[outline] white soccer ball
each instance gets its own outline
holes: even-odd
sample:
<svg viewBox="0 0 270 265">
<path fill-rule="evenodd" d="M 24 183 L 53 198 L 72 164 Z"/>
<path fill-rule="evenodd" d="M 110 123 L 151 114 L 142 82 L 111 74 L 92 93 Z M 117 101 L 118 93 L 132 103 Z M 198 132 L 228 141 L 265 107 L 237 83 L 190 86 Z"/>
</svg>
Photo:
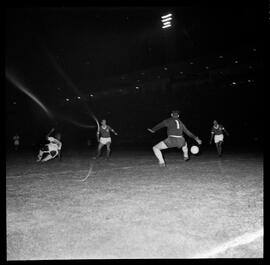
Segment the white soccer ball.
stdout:
<svg viewBox="0 0 270 265">
<path fill-rule="evenodd" d="M 194 154 L 198 154 L 199 152 L 199 147 L 197 146 L 192 146 L 190 149 L 191 153 Z"/>
</svg>

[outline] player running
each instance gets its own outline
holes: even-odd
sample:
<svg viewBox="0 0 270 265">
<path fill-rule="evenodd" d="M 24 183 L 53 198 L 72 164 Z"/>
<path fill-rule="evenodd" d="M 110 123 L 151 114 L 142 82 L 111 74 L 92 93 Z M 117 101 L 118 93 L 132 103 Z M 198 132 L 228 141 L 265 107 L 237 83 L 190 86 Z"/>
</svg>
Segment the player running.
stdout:
<svg viewBox="0 0 270 265">
<path fill-rule="evenodd" d="M 113 130 L 109 125 L 107 125 L 106 119 L 102 119 L 104 120 L 101 120 L 101 124 L 100 128 L 97 132 L 97 139 L 99 143 L 96 157 L 94 157 L 94 159 L 99 158 L 101 154 L 101 151 L 104 145 L 106 145 L 107 149 L 106 157 L 109 159 L 111 150 L 110 147 L 112 140 L 110 134 L 110 132 L 115 133 L 113 134 L 118 135 L 118 133 Z"/>
<path fill-rule="evenodd" d="M 162 155 L 161 150 L 171 148 L 177 147 L 178 149 L 182 148 L 184 155 L 184 159 L 186 162 L 189 158 L 188 151 L 188 147 L 184 137 L 183 136 L 183 132 L 187 134 L 188 136 L 192 138 L 200 145 L 202 142 L 199 138 L 189 131 L 183 123 L 179 119 L 179 111 L 176 110 L 171 112 L 171 117 L 163 121 L 152 128 L 147 130 L 151 132 L 151 133 L 155 133 L 158 130 L 164 127 L 167 127 L 167 133 L 168 137 L 164 140 L 153 146 L 153 151 L 158 160 L 161 167 L 165 167 L 165 162 Z"/>
<path fill-rule="evenodd" d="M 224 140 L 224 136 L 223 131 L 225 132 L 227 136 L 229 136 L 228 132 L 227 132 L 223 126 L 224 125 L 218 124 L 218 123 L 215 119 L 213 122 L 213 126 L 211 130 L 211 133 L 210 144 L 212 144 L 213 137 L 214 137 L 214 141 L 216 145 L 217 153 L 218 151 L 218 156 L 221 157 L 222 155 L 222 144 Z"/>
<path fill-rule="evenodd" d="M 38 157 L 36 161 L 39 162 L 45 162 L 54 158 L 58 156 L 60 157 L 61 147 L 62 149 L 62 141 L 61 143 L 60 139 L 57 139 L 48 135 L 47 134 L 46 139 L 50 142 L 44 146 L 39 152 Z M 57 137 L 61 138 L 61 134 L 57 134 Z"/>
</svg>

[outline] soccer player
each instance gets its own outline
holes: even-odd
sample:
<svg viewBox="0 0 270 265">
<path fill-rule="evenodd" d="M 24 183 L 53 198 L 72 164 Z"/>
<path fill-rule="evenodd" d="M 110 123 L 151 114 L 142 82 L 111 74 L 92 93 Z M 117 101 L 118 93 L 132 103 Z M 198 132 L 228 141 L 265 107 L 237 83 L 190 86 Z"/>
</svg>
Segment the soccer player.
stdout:
<svg viewBox="0 0 270 265">
<path fill-rule="evenodd" d="M 53 137 L 47 135 L 46 138 L 49 142 L 49 143 L 44 146 L 39 152 L 37 162 L 42 161 L 40 162 L 45 162 L 54 158 L 58 156 L 59 155 L 60 157 L 60 154 L 62 146 L 62 142 L 59 140 Z M 56 137 L 61 138 L 61 135 L 59 134 L 58 133 Z"/>
<path fill-rule="evenodd" d="M 154 133 L 158 130 L 164 127 L 167 127 L 167 133 L 168 137 L 164 140 L 153 146 L 153 151 L 158 160 L 161 167 L 165 167 L 165 163 L 161 150 L 177 147 L 178 149 L 182 148 L 184 155 L 184 159 L 186 162 L 189 158 L 188 153 L 188 149 L 187 144 L 184 137 L 183 136 L 183 132 L 193 139 L 199 144 L 203 143 L 202 142 L 199 138 L 189 131 L 179 118 L 179 111 L 176 110 L 171 112 L 171 117 L 163 121 L 152 128 L 153 129 L 148 129 L 149 132 Z"/>
<path fill-rule="evenodd" d="M 18 151 L 20 143 L 20 138 L 18 134 L 17 132 L 13 138 L 14 143 L 14 147 L 15 151 Z"/>
<path fill-rule="evenodd" d="M 213 126 L 211 130 L 211 133 L 210 144 L 212 144 L 213 136 L 214 138 L 214 142 L 215 142 L 218 155 L 220 158 L 222 155 L 222 144 L 224 140 L 224 136 L 223 131 L 225 132 L 227 136 L 229 136 L 228 132 L 227 132 L 223 126 L 224 125 L 218 124 L 218 123 L 215 119 L 213 122 Z"/>
<path fill-rule="evenodd" d="M 109 159 L 111 150 L 110 147 L 112 140 L 110 134 L 110 132 L 115 133 L 113 134 L 118 135 L 118 133 L 113 130 L 107 123 L 106 119 L 102 119 L 100 128 L 97 132 L 97 138 L 99 143 L 97 151 L 97 156 L 93 158 L 95 158 L 95 159 L 100 157 L 103 146 L 106 145 L 107 149 L 106 157 Z"/>
</svg>

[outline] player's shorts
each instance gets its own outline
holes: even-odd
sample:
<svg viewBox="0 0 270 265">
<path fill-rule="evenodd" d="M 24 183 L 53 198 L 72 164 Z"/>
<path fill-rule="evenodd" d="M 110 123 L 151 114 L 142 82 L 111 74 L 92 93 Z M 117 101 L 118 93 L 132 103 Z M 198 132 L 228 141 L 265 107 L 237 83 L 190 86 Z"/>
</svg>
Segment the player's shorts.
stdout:
<svg viewBox="0 0 270 265">
<path fill-rule="evenodd" d="M 111 143 L 111 137 L 100 137 L 100 143 L 104 145 L 109 144 L 107 143 Z"/>
<path fill-rule="evenodd" d="M 49 150 L 49 147 L 47 143 L 45 146 L 41 148 L 41 151 L 46 152 L 50 151 Z"/>
<path fill-rule="evenodd" d="M 183 138 L 185 137 L 172 137 L 170 136 L 163 141 L 169 149 L 170 148 L 176 147 L 178 148 L 182 148 L 186 143 L 185 139 Z"/>
<path fill-rule="evenodd" d="M 56 145 L 58 144 L 48 143 L 50 144 L 46 144 L 42 149 L 41 147 L 41 151 L 45 152 L 49 152 L 54 151 L 58 152 L 58 150 L 60 150 L 58 146 Z"/>
<path fill-rule="evenodd" d="M 219 135 L 215 135 L 214 137 L 214 141 L 215 143 L 222 142 L 223 142 L 224 136 L 225 135 L 221 134 Z"/>
</svg>

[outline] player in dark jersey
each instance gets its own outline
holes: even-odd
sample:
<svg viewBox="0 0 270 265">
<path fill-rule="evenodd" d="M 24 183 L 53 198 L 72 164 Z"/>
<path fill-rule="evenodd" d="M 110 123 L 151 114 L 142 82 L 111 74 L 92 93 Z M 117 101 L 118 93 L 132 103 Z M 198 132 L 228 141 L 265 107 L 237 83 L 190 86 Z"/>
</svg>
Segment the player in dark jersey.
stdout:
<svg viewBox="0 0 270 265">
<path fill-rule="evenodd" d="M 97 136 L 99 143 L 97 152 L 97 156 L 93 158 L 99 158 L 101 154 L 101 151 L 104 145 L 106 145 L 107 149 L 107 154 L 106 152 L 107 159 L 109 158 L 111 149 L 110 148 L 111 142 L 112 142 L 110 134 L 110 132 L 115 133 L 113 134 L 118 135 L 110 126 L 106 124 L 106 120 L 105 119 L 101 120 L 101 124 L 100 128 L 97 132 Z"/>
<path fill-rule="evenodd" d="M 223 131 L 225 132 L 227 136 L 229 136 L 228 132 L 227 132 L 223 126 L 224 125 L 218 124 L 218 123 L 215 119 L 213 122 L 213 126 L 211 130 L 211 133 L 210 144 L 212 144 L 213 137 L 215 142 L 218 155 L 220 158 L 222 155 L 222 144 L 224 140 L 224 136 Z"/>
<path fill-rule="evenodd" d="M 202 142 L 199 138 L 189 131 L 183 123 L 179 119 L 179 111 L 172 111 L 171 116 L 171 117 L 163 121 L 155 126 L 151 129 L 147 129 L 151 132 L 154 133 L 158 130 L 164 127 L 167 127 L 167 133 L 168 137 L 164 140 L 153 146 L 153 151 L 158 160 L 161 167 L 165 167 L 165 162 L 162 155 L 161 150 L 176 147 L 183 150 L 184 154 L 184 160 L 188 160 L 189 158 L 188 153 L 188 149 L 187 144 L 184 137 L 183 136 L 183 132 L 187 134 L 191 138 L 195 139 L 198 144 L 201 144 Z"/>
</svg>

